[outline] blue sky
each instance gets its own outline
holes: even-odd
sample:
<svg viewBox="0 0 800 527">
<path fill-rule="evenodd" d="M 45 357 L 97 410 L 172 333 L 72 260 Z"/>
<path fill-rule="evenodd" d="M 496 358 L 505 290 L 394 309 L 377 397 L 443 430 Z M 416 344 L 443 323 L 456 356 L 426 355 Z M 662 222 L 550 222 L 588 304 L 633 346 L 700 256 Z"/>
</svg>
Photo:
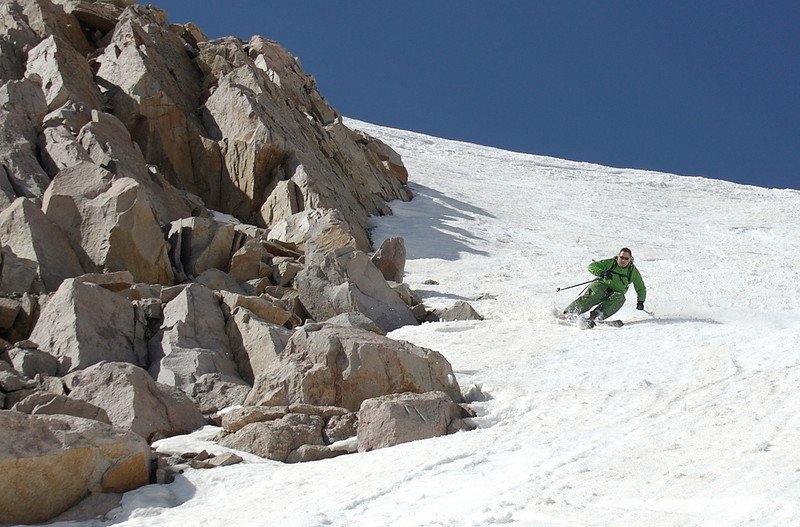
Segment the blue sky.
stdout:
<svg viewBox="0 0 800 527">
<path fill-rule="evenodd" d="M 299 57 L 305 71 L 316 77 L 321 94 L 343 115 L 378 124 L 512 150 L 628 168 L 641 168 L 688 175 L 699 175 L 760 186 L 800 189 L 800 1 L 503 1 L 442 0 L 397 2 L 316 0 L 270 1 L 154 0 L 177 23 L 193 21 L 211 38 L 233 35 L 247 39 L 255 33 L 277 41 Z"/>
</svg>

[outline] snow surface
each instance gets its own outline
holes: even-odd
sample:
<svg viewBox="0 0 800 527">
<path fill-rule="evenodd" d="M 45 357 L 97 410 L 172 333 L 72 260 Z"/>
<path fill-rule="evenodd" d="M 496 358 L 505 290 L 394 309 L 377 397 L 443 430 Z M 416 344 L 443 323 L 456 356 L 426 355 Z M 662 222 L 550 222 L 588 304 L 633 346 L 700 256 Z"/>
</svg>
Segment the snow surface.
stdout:
<svg viewBox="0 0 800 527">
<path fill-rule="evenodd" d="M 479 430 L 296 466 L 249 458 L 246 464 L 210 470 L 189 470 L 172 485 L 152 485 L 126 494 L 112 522 L 59 525 L 258 526 L 790 526 L 800 522 L 800 192 L 749 187 L 713 180 L 620 169 L 510 152 L 348 121 L 349 125 L 381 138 L 403 155 L 416 199 L 391 204 L 395 215 L 376 219 L 375 244 L 390 236 L 404 236 L 408 252 L 407 281 L 431 307 L 443 307 L 463 298 L 487 318 L 480 322 L 437 323 L 399 329 L 389 336 L 441 351 L 451 362 L 463 391 L 480 389 L 491 398 L 474 404 Z M 555 293 L 555 289 L 590 279 L 586 266 L 591 260 L 612 257 L 623 245 L 631 248 L 648 290 L 646 306 L 656 317 L 636 311 L 633 288 L 619 316 L 627 326 L 583 331 L 555 323 L 551 312 L 572 300 L 582 288 Z M 161 442 L 160 450 L 214 449 L 209 430 Z"/>
</svg>

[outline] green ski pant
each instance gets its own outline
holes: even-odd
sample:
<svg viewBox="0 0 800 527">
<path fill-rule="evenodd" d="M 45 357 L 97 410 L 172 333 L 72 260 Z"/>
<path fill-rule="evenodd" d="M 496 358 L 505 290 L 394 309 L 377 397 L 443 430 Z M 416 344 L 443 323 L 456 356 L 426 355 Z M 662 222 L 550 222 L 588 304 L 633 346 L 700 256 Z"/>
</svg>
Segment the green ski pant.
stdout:
<svg viewBox="0 0 800 527">
<path fill-rule="evenodd" d="M 613 291 L 601 282 L 592 282 L 582 294 L 564 309 L 564 313 L 582 314 L 589 310 L 596 305 L 598 314 L 596 318 L 600 320 L 607 318 L 617 312 L 625 302 L 625 294 Z"/>
</svg>

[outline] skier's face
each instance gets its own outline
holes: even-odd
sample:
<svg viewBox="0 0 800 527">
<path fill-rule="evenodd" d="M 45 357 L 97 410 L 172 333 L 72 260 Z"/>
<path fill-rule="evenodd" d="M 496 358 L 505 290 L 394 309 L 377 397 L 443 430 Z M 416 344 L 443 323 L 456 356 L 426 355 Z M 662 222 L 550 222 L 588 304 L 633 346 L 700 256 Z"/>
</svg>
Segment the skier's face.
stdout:
<svg viewBox="0 0 800 527">
<path fill-rule="evenodd" d="M 623 252 L 618 254 L 617 258 L 617 262 L 620 267 L 627 267 L 631 259 L 631 255 L 629 253 Z"/>
</svg>

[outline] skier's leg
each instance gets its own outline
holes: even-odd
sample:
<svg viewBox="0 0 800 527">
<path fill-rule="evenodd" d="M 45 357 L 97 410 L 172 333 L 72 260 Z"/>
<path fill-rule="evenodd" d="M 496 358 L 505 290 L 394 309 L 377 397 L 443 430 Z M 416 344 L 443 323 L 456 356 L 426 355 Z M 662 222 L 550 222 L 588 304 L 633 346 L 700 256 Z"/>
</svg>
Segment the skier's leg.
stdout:
<svg viewBox="0 0 800 527">
<path fill-rule="evenodd" d="M 599 283 L 594 283 L 589 285 L 583 293 L 563 310 L 564 313 L 576 314 L 580 314 L 584 313 L 599 303 L 602 302 L 606 295 L 606 285 Z"/>
<path fill-rule="evenodd" d="M 625 302 L 625 293 L 614 292 L 607 298 L 601 302 L 593 312 L 597 316 L 593 317 L 599 320 L 603 320 L 615 314 L 622 306 Z"/>
</svg>

